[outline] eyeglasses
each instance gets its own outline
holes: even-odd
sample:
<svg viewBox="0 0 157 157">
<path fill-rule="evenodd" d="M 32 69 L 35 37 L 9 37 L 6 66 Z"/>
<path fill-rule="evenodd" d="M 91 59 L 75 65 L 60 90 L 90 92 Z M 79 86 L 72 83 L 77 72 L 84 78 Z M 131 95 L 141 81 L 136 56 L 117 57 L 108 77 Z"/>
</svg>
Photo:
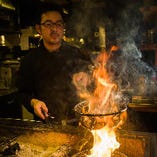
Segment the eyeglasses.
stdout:
<svg viewBox="0 0 157 157">
<path fill-rule="evenodd" d="M 58 21 L 54 23 L 55 22 L 50 21 L 46 21 L 42 23 L 39 25 L 43 25 L 45 27 L 50 29 L 51 28 L 54 26 L 61 29 L 62 28 L 64 27 L 64 22 L 62 21 Z"/>
</svg>

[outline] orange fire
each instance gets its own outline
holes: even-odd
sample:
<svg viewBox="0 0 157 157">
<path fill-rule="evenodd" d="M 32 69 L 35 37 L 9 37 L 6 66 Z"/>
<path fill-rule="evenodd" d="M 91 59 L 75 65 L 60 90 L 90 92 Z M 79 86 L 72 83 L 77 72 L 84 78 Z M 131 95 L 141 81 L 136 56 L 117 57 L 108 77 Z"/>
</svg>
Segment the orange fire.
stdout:
<svg viewBox="0 0 157 157">
<path fill-rule="evenodd" d="M 110 54 L 106 52 L 102 52 L 97 58 L 98 65 L 93 72 L 93 77 L 95 81 L 96 87 L 95 91 L 94 92 L 94 101 L 96 101 L 97 102 L 93 102 L 93 98 L 90 97 L 89 102 L 89 112 L 102 112 L 102 110 L 106 110 L 108 112 L 116 112 L 117 110 L 116 106 L 117 107 L 112 99 L 112 92 L 117 90 L 117 86 L 112 81 L 111 83 L 110 77 L 108 74 L 106 67 L 107 60 L 109 59 L 110 55 Z M 103 128 L 96 130 L 92 130 L 92 131 L 94 138 L 94 145 L 91 151 L 91 155 L 88 157 L 111 157 L 112 154 L 115 149 L 119 148 L 120 144 L 117 142 L 116 137 L 114 130 L 113 116 L 112 118 L 112 116 L 109 116 L 104 118 L 105 122 L 106 120 L 106 126 L 103 127 Z M 98 102 L 99 100 L 99 104 Z"/>
<path fill-rule="evenodd" d="M 112 96 L 113 96 L 112 94 L 117 88 L 116 84 L 112 82 L 106 68 L 106 65 L 108 58 L 109 60 L 110 54 L 106 52 L 101 52 L 98 56 L 96 60 L 97 64 L 97 65 L 93 71 L 93 77 L 95 81 L 95 85 L 96 87 L 94 92 L 88 100 L 89 102 L 89 112 L 92 113 L 92 112 L 96 114 L 102 112 L 103 110 L 103 114 L 105 112 L 115 112 L 117 111 L 116 104 L 115 106 L 113 100 Z"/>
<path fill-rule="evenodd" d="M 94 129 L 90 131 L 92 131 L 94 138 L 94 145 L 91 151 L 91 155 L 88 157 L 111 157 L 111 156 L 115 149 L 119 148 L 120 144 L 117 142 L 115 133 L 115 129 L 121 125 L 123 124 L 126 119 L 127 115 L 126 112 L 122 113 L 119 117 L 112 114 L 113 113 L 119 112 L 119 107 L 116 101 L 115 100 L 117 90 L 118 92 L 118 87 L 113 81 L 108 73 L 106 66 L 107 66 L 107 62 L 110 57 L 110 53 L 103 51 L 97 57 L 95 61 L 95 67 L 92 74 L 95 85 L 95 89 L 93 93 L 88 92 L 86 88 L 86 86 L 91 82 L 88 80 L 88 76 L 87 74 L 82 72 L 74 76 L 74 83 L 77 87 L 77 89 L 79 89 L 79 93 L 80 97 L 85 99 L 88 103 L 88 111 L 85 111 L 85 114 L 94 114 L 92 115 L 106 114 L 111 113 L 111 115 L 107 116 L 99 117 L 100 116 L 95 116 L 94 123 L 90 123 L 93 124 L 95 123 L 96 120 L 97 124 L 102 123 L 101 127 L 93 127 Z M 88 121 L 92 121 L 90 117 L 86 116 L 82 118 L 84 123 L 88 128 Z M 77 86 L 80 82 L 82 88 L 81 88 Z M 111 51 L 116 49 L 112 48 Z M 115 121 L 116 118 L 116 123 Z"/>
</svg>

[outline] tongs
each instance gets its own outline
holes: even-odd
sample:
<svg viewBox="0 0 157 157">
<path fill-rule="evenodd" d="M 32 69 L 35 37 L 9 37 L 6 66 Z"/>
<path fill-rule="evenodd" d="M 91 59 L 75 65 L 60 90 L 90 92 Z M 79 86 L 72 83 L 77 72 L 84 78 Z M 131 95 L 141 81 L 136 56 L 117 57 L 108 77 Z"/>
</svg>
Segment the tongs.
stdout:
<svg viewBox="0 0 157 157">
<path fill-rule="evenodd" d="M 43 114 L 44 114 L 46 118 L 45 118 L 44 122 L 50 126 L 54 121 L 55 117 L 53 116 L 49 113 L 46 114 L 44 111 Z"/>
<path fill-rule="evenodd" d="M 64 119 L 60 121 L 56 121 L 54 116 L 52 116 L 49 112 L 48 115 L 45 119 L 44 121 L 47 125 L 52 126 L 54 124 L 65 126 L 68 124 L 69 125 L 70 124 L 71 125 L 77 123 L 78 123 L 78 119 L 74 118 L 73 119 L 65 120 Z"/>
<path fill-rule="evenodd" d="M 77 118 L 69 119 L 68 120 L 64 119 L 60 121 L 57 121 L 54 116 L 50 113 L 45 113 L 43 110 L 43 113 L 45 116 L 46 117 L 44 121 L 45 123 L 46 124 L 50 126 L 54 125 L 52 124 L 57 124 L 65 126 L 68 124 L 73 124 L 78 123 L 78 119 Z"/>
</svg>

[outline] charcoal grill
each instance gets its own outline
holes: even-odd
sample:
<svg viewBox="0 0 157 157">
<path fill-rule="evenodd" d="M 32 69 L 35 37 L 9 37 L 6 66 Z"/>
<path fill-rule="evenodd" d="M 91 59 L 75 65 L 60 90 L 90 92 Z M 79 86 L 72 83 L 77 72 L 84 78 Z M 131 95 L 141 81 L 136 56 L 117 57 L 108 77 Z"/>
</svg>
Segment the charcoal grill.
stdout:
<svg viewBox="0 0 157 157">
<path fill-rule="evenodd" d="M 42 142 L 49 141 L 50 136 L 47 136 L 47 134 L 55 133 L 59 133 L 61 135 L 66 135 L 72 139 L 69 139 L 69 141 L 73 139 L 76 138 L 75 142 L 73 144 L 69 144 L 70 142 L 67 143 L 62 145 L 58 145 L 56 150 L 51 154 L 51 157 L 55 157 L 57 153 L 57 157 L 62 157 L 70 155 L 71 156 L 75 154 L 79 151 L 83 151 L 87 153 L 89 153 L 85 151 L 89 151 L 92 147 L 93 137 L 89 130 L 85 129 L 81 127 L 68 125 L 59 125 L 55 124 L 49 125 L 44 123 L 40 121 L 28 120 L 14 119 L 4 118 L 6 119 L 1 118 L 0 121 L 0 156 L 4 156 L 7 148 L 10 148 L 8 154 L 11 155 L 16 155 L 16 154 L 19 150 L 18 146 L 16 152 L 12 152 L 13 147 L 19 142 L 19 138 L 21 138 L 22 137 L 25 141 L 25 143 L 32 140 L 29 138 L 35 138 L 33 137 L 36 133 L 36 137 L 40 139 L 40 137 L 44 141 L 38 140 L 41 142 L 37 144 L 32 144 L 35 141 L 30 142 L 30 147 L 26 144 L 19 145 L 19 147 L 23 149 L 22 147 L 26 148 L 29 152 L 29 156 L 32 152 L 33 154 L 32 157 L 41 156 L 40 152 L 41 154 L 45 153 L 44 157 L 48 157 L 50 156 L 46 156 L 46 152 L 50 150 L 46 150 L 52 147 L 50 146 L 45 146 L 47 145 L 46 143 L 44 147 L 42 143 Z M 37 149 L 42 146 L 42 152 Z M 25 157 L 27 157 L 28 152 L 27 151 Z M 57 139 L 59 137 L 53 137 Z M 44 139 L 44 137 L 48 138 Z M 33 149 L 31 146 L 33 145 Z M 36 154 L 34 154 L 35 151 Z"/>
<path fill-rule="evenodd" d="M 68 152 L 68 157 L 76 157 L 80 156 L 85 157 L 89 154 L 90 154 L 90 149 L 92 148 L 93 144 L 93 137 L 89 130 L 81 127 L 76 126 L 72 126 L 66 125 L 68 126 L 56 125 L 48 126 L 39 121 L 22 120 L 12 119 L 0 119 L 0 151 L 6 147 L 10 144 L 17 144 L 16 140 L 19 136 L 24 135 L 29 132 L 30 134 L 36 132 L 45 133 L 53 131 L 54 132 L 58 132 L 68 134 L 70 133 L 80 137 L 76 144 L 72 146 L 61 146 L 61 147 L 57 149 L 55 153 L 61 154 L 61 156 L 57 155 L 57 157 L 66 157 Z M 155 133 L 154 133 L 135 131 L 122 130 L 117 132 L 117 139 L 120 143 L 120 148 L 113 153 L 111 157 L 153 157 L 157 156 L 157 150 L 156 152 L 157 142 L 157 134 Z M 51 155 L 51 157 L 55 157 L 55 155 Z M 3 156 L 2 153 L 0 156 Z M 34 151 L 36 150 L 31 150 Z"/>
</svg>

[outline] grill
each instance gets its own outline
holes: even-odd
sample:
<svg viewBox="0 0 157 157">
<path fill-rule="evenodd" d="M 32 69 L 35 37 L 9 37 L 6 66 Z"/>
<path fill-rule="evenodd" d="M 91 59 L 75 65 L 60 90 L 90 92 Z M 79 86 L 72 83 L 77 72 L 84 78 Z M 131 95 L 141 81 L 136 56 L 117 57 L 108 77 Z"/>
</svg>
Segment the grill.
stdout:
<svg viewBox="0 0 157 157">
<path fill-rule="evenodd" d="M 40 156 L 49 157 L 65 157 L 67 156 L 72 157 L 76 157 L 80 156 L 85 157 L 90 154 L 90 150 L 93 145 L 93 137 L 89 130 L 85 128 L 73 126 L 66 125 L 66 126 L 59 125 L 55 125 L 47 126 L 47 125 L 37 121 L 31 121 L 12 119 L 0 119 L 0 150 L 1 154 L 0 156 L 4 156 L 10 154 L 16 157 L 16 153 L 22 151 L 23 149 L 23 153 L 26 153 L 25 156 L 26 157 L 28 152 L 30 157 L 31 153 L 37 154 L 32 157 Z M 113 153 L 111 157 L 153 157 L 157 156 L 156 145 L 157 147 L 157 134 L 154 133 L 135 131 L 122 130 L 117 132 L 117 139 L 120 143 L 120 148 Z M 51 150 L 46 148 L 47 143 L 51 143 L 51 137 L 47 134 L 58 133 L 62 135 L 72 135 L 73 139 L 76 137 L 77 140 L 71 145 L 68 143 L 59 145 L 55 151 L 51 152 Z M 39 134 L 39 138 L 44 139 L 43 142 L 45 142 L 42 152 L 38 149 L 42 147 L 43 143 L 38 142 L 38 146 L 34 150 L 30 141 L 29 143 L 31 150 L 27 146 L 23 146 L 17 141 L 21 137 L 25 137 L 26 143 L 36 134 Z M 43 134 L 46 137 L 42 137 Z M 54 138 L 57 139 L 57 137 Z"/>
</svg>

